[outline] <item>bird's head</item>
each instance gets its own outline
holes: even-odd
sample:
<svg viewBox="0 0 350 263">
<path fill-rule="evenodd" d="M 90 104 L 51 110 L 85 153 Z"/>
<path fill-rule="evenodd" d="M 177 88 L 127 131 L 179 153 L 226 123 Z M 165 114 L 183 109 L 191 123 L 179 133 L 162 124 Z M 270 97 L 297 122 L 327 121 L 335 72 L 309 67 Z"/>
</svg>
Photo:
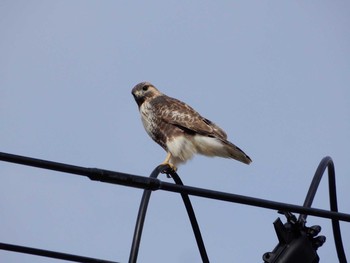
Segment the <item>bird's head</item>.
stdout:
<svg viewBox="0 0 350 263">
<path fill-rule="evenodd" d="M 146 101 L 150 99 L 154 98 L 160 95 L 162 95 L 162 93 L 157 90 L 151 83 L 147 82 L 142 82 L 138 84 L 132 89 L 132 94 L 135 100 L 139 107 Z"/>
</svg>

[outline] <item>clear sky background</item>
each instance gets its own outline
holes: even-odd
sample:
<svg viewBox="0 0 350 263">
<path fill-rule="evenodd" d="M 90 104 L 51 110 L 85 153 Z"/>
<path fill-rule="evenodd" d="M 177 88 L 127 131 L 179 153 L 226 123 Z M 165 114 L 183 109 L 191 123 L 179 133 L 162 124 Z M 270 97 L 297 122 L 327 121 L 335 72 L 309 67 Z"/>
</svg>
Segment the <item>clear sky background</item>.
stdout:
<svg viewBox="0 0 350 263">
<path fill-rule="evenodd" d="M 350 3 L 346 1 L 123 1 L 4 1 L 0 1 L 0 133 L 1 151 L 87 167 L 97 167 L 146 176 L 165 158 L 165 152 L 149 138 L 142 127 L 137 107 L 130 92 L 139 81 L 150 81 L 163 92 L 186 102 L 226 131 L 230 140 L 252 157 L 253 163 L 249 166 L 228 159 L 197 157 L 179 169 L 179 175 L 187 185 L 301 205 L 318 164 L 324 156 L 330 155 L 335 162 L 339 210 L 349 214 L 350 103 Z M 123 262 L 128 260 L 134 227 L 142 190 L 95 182 L 82 177 L 1 162 L 0 167 L 0 241 Z M 194 197 L 192 201 L 211 262 L 262 262 L 262 255 L 278 244 L 272 223 L 279 215 L 275 211 Z M 139 253 L 139 262 L 201 262 L 200 257 L 181 198 L 177 194 L 159 191 L 152 195 Z M 322 225 L 322 233 L 328 240 L 318 251 L 322 262 L 337 262 L 330 221 L 309 216 L 307 225 Z M 62 262 L 54 260 L 0 251 L 0 262 Z M 314 207 L 329 209 L 327 176 L 323 178 L 314 202 Z M 341 223 L 344 245 L 350 260 L 350 223 Z M 172 182 L 163 175 L 160 180 Z"/>
</svg>

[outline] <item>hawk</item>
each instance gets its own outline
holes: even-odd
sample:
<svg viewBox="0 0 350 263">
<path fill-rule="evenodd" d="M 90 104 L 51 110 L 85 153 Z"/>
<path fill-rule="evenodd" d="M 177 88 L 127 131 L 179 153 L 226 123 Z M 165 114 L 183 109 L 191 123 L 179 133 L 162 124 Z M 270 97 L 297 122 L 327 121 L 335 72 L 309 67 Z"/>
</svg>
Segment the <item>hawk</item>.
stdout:
<svg viewBox="0 0 350 263">
<path fill-rule="evenodd" d="M 211 157 L 216 156 L 234 159 L 249 165 L 252 161 L 243 151 L 228 140 L 225 132 L 219 127 L 211 121 L 203 117 L 191 107 L 185 103 L 161 93 L 155 86 L 148 82 L 141 82 L 132 89 L 132 94 L 138 106 L 141 115 L 141 119 L 144 127 L 149 136 L 163 148 L 167 153 L 165 161 L 161 164 L 169 165 L 175 172 L 179 163 L 183 163 L 192 158 L 194 154 L 200 154 Z"/>
</svg>

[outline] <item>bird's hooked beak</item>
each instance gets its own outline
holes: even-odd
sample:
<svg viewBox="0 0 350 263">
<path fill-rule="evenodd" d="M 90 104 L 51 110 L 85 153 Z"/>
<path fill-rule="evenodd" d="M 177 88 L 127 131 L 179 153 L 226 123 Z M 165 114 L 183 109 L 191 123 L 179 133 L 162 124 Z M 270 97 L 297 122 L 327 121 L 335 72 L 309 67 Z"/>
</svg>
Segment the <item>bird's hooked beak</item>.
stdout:
<svg viewBox="0 0 350 263">
<path fill-rule="evenodd" d="M 138 84 L 132 89 L 132 94 L 139 107 L 147 100 L 156 96 L 162 95 L 161 94 L 151 83 L 147 82 L 142 82 Z"/>
<path fill-rule="evenodd" d="M 145 99 L 143 93 L 142 95 L 142 91 L 138 90 L 132 90 L 132 92 L 131 92 L 136 102 L 139 107 L 141 106 Z"/>
<path fill-rule="evenodd" d="M 135 99 L 135 100 L 139 97 L 141 96 L 141 91 L 139 90 L 135 90 L 133 89 L 131 93 L 132 93 L 132 94 Z"/>
</svg>

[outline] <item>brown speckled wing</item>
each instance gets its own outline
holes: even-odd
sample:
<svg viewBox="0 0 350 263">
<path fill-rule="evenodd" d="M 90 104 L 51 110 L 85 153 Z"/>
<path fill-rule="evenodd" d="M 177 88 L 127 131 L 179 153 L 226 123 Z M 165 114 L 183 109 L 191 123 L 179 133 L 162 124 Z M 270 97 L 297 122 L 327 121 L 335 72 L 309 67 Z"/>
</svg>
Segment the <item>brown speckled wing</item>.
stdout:
<svg viewBox="0 0 350 263">
<path fill-rule="evenodd" d="M 206 136 L 215 137 L 224 140 L 228 139 L 226 133 L 219 127 L 215 124 L 209 120 L 203 117 L 197 112 L 192 108 L 186 104 L 176 99 L 170 97 L 163 95 L 153 99 L 152 103 L 154 107 L 155 113 L 158 116 L 165 122 L 176 126 L 180 128 L 189 133 L 197 133 Z"/>
</svg>

